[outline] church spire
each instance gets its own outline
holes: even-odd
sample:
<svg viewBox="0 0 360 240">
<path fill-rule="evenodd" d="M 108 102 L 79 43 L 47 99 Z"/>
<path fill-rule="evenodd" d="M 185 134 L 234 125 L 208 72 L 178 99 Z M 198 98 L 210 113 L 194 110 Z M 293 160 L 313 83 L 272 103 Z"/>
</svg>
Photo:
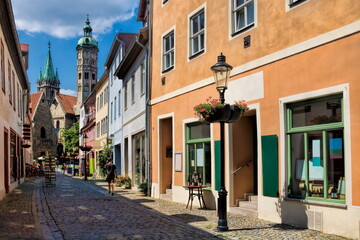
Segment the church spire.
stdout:
<svg viewBox="0 0 360 240">
<path fill-rule="evenodd" d="M 48 45 L 48 52 L 47 57 L 44 68 L 44 72 L 42 76 L 45 79 L 51 80 L 50 81 L 55 79 L 54 69 L 52 61 L 51 53 L 50 48 L 51 44 L 49 40 Z"/>
<path fill-rule="evenodd" d="M 60 89 L 60 82 L 57 70 L 56 69 L 56 73 L 55 73 L 51 55 L 51 49 L 50 51 L 51 44 L 49 40 L 48 45 L 48 52 L 43 71 L 40 70 L 39 79 L 38 77 L 37 86 L 38 92 L 42 91 L 45 95 L 45 97 L 48 101 L 50 105 L 52 100 L 56 93 L 59 93 Z"/>
<path fill-rule="evenodd" d="M 84 34 L 84 36 L 90 36 L 91 38 L 92 34 L 92 29 L 90 25 L 89 16 L 87 13 L 87 21 L 86 19 L 85 24 L 83 28 Z"/>
</svg>

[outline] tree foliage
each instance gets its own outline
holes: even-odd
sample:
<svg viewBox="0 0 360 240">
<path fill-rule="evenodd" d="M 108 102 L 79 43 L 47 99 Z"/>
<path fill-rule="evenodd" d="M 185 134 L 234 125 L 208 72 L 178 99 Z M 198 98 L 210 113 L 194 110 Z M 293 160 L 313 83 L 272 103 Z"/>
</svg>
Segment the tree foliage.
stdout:
<svg viewBox="0 0 360 240">
<path fill-rule="evenodd" d="M 68 154 L 74 151 L 74 149 L 77 153 L 79 149 L 79 122 L 75 122 L 69 129 L 62 129 L 62 142 L 64 143 L 65 147 L 65 154 Z"/>
<path fill-rule="evenodd" d="M 106 160 L 110 158 L 111 156 L 111 150 L 108 146 L 104 146 L 102 150 L 99 154 L 99 159 L 98 164 L 100 171 L 100 172 L 102 176 L 106 176 L 106 169 L 104 167 L 106 164 Z"/>
</svg>

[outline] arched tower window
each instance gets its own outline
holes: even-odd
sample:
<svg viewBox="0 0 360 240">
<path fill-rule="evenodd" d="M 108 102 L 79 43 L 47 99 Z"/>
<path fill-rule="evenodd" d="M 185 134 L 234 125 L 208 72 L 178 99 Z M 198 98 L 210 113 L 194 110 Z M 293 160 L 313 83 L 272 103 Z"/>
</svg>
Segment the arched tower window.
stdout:
<svg viewBox="0 0 360 240">
<path fill-rule="evenodd" d="M 60 127 L 60 123 L 58 119 L 56 122 L 56 129 L 59 129 Z"/>
<path fill-rule="evenodd" d="M 42 138 L 46 138 L 46 131 L 44 127 L 41 127 L 41 131 L 40 135 L 41 133 L 40 137 Z"/>
</svg>

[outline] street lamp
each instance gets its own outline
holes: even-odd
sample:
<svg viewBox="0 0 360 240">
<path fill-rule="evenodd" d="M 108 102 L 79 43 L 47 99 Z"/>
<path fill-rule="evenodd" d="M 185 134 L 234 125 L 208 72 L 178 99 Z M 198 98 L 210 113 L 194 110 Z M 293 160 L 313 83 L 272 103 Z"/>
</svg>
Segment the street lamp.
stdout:
<svg viewBox="0 0 360 240">
<path fill-rule="evenodd" d="M 87 147 L 86 144 L 86 142 L 88 138 L 88 137 L 85 133 L 82 135 L 83 141 L 83 146 L 80 146 L 80 148 L 83 152 L 84 150 L 85 155 L 85 159 L 84 163 L 85 171 L 84 180 L 87 181 L 87 159 L 86 152 L 91 150 L 91 147 Z"/>
<path fill-rule="evenodd" d="M 218 231 L 228 231 L 227 218 L 227 203 L 226 199 L 228 194 L 225 188 L 225 163 L 224 140 L 224 127 L 225 121 L 220 121 L 220 147 L 221 155 L 220 153 L 221 158 L 220 159 L 221 163 L 220 168 L 220 172 L 221 184 L 220 189 L 218 192 L 219 197 L 218 198 L 218 225 L 217 227 Z M 221 104 L 225 102 L 224 94 L 227 87 L 227 82 L 231 71 L 233 67 L 226 63 L 226 57 L 221 53 L 218 57 L 218 62 L 210 68 L 213 72 L 217 91 L 219 92 Z"/>
</svg>

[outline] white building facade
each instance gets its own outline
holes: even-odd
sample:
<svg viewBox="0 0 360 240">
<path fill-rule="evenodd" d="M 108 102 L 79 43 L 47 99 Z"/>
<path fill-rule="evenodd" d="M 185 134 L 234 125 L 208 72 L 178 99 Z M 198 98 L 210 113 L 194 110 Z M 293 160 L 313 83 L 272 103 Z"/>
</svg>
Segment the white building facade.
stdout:
<svg viewBox="0 0 360 240">
<path fill-rule="evenodd" d="M 105 64 L 105 68 L 109 71 L 108 94 L 108 125 L 109 123 L 108 132 L 109 138 L 112 139 L 112 143 L 111 147 L 113 151 L 113 162 L 117 167 L 118 173 L 123 175 L 125 174 L 124 169 L 123 163 L 121 155 L 122 142 L 123 138 L 122 127 L 123 124 L 122 115 L 123 110 L 122 95 L 123 82 L 118 80 L 118 79 L 115 75 L 116 70 L 123 58 L 131 40 L 134 38 L 135 34 L 129 33 L 118 33 L 115 37 Z"/>
</svg>

